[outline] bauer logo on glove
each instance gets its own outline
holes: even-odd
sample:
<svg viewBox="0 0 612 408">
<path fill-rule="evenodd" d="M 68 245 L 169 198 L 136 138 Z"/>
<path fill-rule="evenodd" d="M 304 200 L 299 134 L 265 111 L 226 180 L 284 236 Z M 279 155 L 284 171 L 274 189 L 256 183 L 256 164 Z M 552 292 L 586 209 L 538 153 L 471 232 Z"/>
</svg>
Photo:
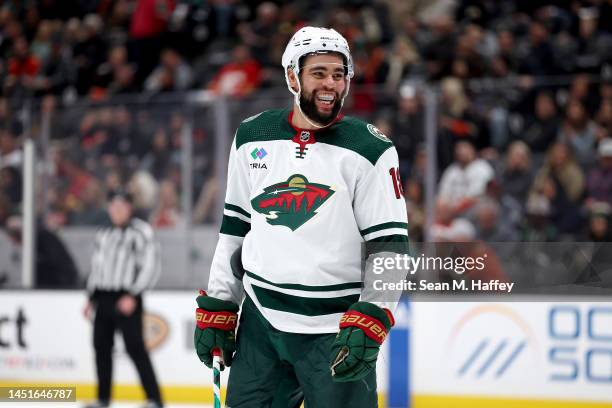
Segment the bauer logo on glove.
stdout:
<svg viewBox="0 0 612 408">
<path fill-rule="evenodd" d="M 210 327 L 217 328 L 223 330 L 231 330 L 235 329 L 237 321 L 237 316 L 235 313 L 227 312 L 208 312 L 202 309 L 198 308 L 196 311 L 196 323 L 198 328 L 203 329 Z"/>
<path fill-rule="evenodd" d="M 200 290 L 200 294 L 196 300 L 199 307 L 196 310 L 196 326 L 194 334 L 194 343 L 198 357 L 207 367 L 212 368 L 213 357 L 212 353 L 213 349 L 217 349 L 221 350 L 222 362 L 221 370 L 225 366 L 230 366 L 232 362 L 234 352 L 236 348 L 235 341 L 235 331 L 237 323 L 237 315 L 239 308 L 235 303 L 207 296 L 206 292 Z"/>
</svg>

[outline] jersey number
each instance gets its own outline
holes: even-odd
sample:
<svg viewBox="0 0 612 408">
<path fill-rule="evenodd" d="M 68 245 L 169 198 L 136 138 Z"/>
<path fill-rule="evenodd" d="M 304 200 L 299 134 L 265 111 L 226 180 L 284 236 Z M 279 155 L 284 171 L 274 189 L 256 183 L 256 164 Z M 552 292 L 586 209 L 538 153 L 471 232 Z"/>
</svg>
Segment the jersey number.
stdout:
<svg viewBox="0 0 612 408">
<path fill-rule="evenodd" d="M 391 177 L 393 186 L 395 193 L 396 198 L 399 199 L 402 197 L 403 193 L 403 189 L 400 177 L 399 168 L 389 168 L 389 173 Z"/>
</svg>

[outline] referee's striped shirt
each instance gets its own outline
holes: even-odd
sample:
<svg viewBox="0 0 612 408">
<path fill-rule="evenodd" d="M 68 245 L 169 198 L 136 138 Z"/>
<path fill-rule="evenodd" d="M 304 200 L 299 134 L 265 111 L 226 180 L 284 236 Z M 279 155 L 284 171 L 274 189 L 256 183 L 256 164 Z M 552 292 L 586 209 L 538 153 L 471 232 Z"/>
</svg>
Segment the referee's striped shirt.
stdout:
<svg viewBox="0 0 612 408">
<path fill-rule="evenodd" d="M 146 289 L 152 288 L 159 278 L 161 266 L 159 255 L 159 246 L 155 239 L 152 227 L 147 222 L 133 217 L 125 228 L 115 226 L 103 227 L 97 232 L 94 251 L 91 264 L 91 273 L 87 282 L 87 289 L 92 297 L 96 291 L 128 292 L 134 295 L 140 294 Z"/>
</svg>

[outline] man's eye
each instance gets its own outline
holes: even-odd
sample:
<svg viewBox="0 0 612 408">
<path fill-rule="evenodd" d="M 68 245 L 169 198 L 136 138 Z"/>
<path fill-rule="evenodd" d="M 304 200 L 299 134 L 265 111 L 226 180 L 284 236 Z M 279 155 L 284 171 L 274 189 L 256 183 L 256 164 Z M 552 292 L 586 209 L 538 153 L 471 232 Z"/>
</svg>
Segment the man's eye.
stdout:
<svg viewBox="0 0 612 408">
<path fill-rule="evenodd" d="M 314 77 L 319 79 L 324 77 L 323 73 L 321 72 L 315 72 L 311 74 L 314 76 Z"/>
<path fill-rule="evenodd" d="M 336 82 L 337 81 L 343 80 L 344 76 L 344 74 L 342 73 L 335 73 L 333 74 L 333 78 Z"/>
</svg>

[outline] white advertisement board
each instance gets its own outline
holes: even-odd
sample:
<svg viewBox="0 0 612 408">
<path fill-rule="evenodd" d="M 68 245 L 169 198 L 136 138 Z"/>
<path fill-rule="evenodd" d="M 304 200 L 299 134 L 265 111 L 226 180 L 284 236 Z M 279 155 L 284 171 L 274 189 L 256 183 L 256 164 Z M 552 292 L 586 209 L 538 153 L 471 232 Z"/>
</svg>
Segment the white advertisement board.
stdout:
<svg viewBox="0 0 612 408">
<path fill-rule="evenodd" d="M 83 317 L 82 311 L 86 301 L 85 293 L 72 291 L 2 291 L 0 295 L 0 383 L 18 382 L 23 383 L 66 383 L 84 385 L 95 385 L 95 368 L 92 341 L 92 323 Z M 145 295 L 145 335 L 158 380 L 163 388 L 176 386 L 185 387 L 212 387 L 212 372 L 199 361 L 193 348 L 193 338 L 196 292 L 174 292 L 159 291 Z M 121 336 L 117 333 L 115 340 L 113 379 L 115 384 L 138 385 L 137 374 L 124 348 Z M 386 388 L 386 364 L 388 360 L 383 346 L 378 371 L 378 387 L 383 395 Z M 229 370 L 222 374 L 222 382 L 226 384 Z M 189 392 L 183 390 L 179 392 L 189 401 Z"/>
<path fill-rule="evenodd" d="M 82 310 L 87 298 L 80 292 L 36 291 L 9 292 L 5 291 L 0 296 L 0 380 L 10 381 L 95 383 L 95 371 L 92 341 L 92 323 L 83 317 Z M 158 292 L 145 295 L 145 336 L 159 381 L 163 384 L 199 385 L 212 384 L 212 376 L 209 370 L 198 360 L 193 347 L 193 329 L 196 297 L 195 293 L 179 292 Z M 114 380 L 121 383 L 138 384 L 137 374 L 125 350 L 119 331 L 115 337 L 114 366 Z"/>
<path fill-rule="evenodd" d="M 450 302 L 446 303 L 422 302 L 412 304 L 411 336 L 412 340 L 412 384 L 414 394 L 430 394 L 508 397 L 520 399 L 537 399 L 612 402 L 612 303 L 543 301 L 539 302 L 476 303 Z"/>
</svg>

